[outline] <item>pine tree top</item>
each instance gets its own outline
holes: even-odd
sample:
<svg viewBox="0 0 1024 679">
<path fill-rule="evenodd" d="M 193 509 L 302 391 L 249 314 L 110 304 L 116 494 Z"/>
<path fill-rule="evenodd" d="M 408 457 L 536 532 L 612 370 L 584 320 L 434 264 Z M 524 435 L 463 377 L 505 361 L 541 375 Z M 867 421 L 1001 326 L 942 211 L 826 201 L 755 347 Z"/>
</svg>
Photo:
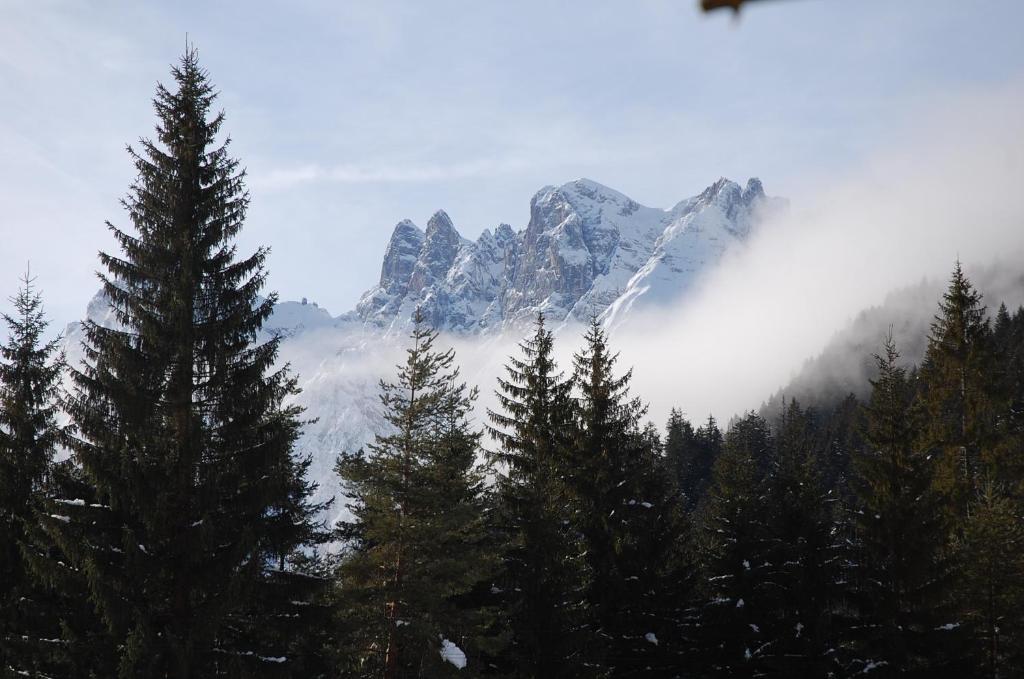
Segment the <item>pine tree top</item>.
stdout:
<svg viewBox="0 0 1024 679">
<path fill-rule="evenodd" d="M 505 366 L 506 378 L 498 378 L 498 389 L 494 392 L 501 412 L 488 409 L 487 414 L 490 423 L 487 427 L 487 434 L 507 447 L 519 445 L 526 428 L 536 428 L 540 422 L 567 417 L 564 411 L 568 401 L 571 385 L 559 370 L 554 357 L 554 334 L 545 327 L 544 317 L 542 313 L 536 318 L 533 334 L 519 343 L 521 357 L 510 357 Z"/>
<path fill-rule="evenodd" d="M 60 336 L 44 342 L 43 337 L 49 324 L 44 311 L 41 293 L 35 288 L 35 279 L 26 271 L 16 294 L 10 298 L 15 313 L 2 315 L 10 333 L 5 343 L 0 346 L 0 483 L 3 487 L 0 492 L 7 499 L 18 497 L 25 499 L 30 491 L 41 483 L 55 451 L 61 431 L 56 422 L 59 382 L 64 366 L 64 355 L 59 350 Z"/>
<path fill-rule="evenodd" d="M 35 284 L 36 279 L 27 270 L 20 280 L 21 284 L 16 294 L 8 299 L 14 308 L 14 314 L 3 314 L 2 318 L 11 332 L 8 341 L 0 350 L 0 354 L 8 361 L 14 361 L 19 354 L 33 349 L 37 352 L 49 354 L 60 344 L 59 336 L 40 347 L 40 341 L 49 325 L 45 315 L 41 292 L 36 289 Z"/>
<path fill-rule="evenodd" d="M 982 295 L 974 287 L 963 271 L 960 261 L 957 260 L 947 288 L 939 304 L 939 314 L 934 317 L 929 338 L 929 352 L 933 355 L 935 351 L 952 352 L 962 351 L 965 346 L 978 342 L 988 329 L 987 310 L 982 303 Z"/>
</svg>

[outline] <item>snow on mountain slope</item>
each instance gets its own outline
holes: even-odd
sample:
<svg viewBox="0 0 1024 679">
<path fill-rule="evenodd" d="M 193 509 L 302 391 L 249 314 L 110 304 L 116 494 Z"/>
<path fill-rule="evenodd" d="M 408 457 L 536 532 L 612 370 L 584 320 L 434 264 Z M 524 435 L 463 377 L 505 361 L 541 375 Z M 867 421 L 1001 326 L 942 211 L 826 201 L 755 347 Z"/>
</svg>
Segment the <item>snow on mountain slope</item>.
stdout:
<svg viewBox="0 0 1024 679">
<path fill-rule="evenodd" d="M 405 339 L 417 306 L 434 328 L 462 338 L 459 359 L 463 366 L 478 365 L 464 374 L 487 389 L 501 361 L 494 354 L 506 333 L 518 335 L 542 310 L 554 327 L 600 315 L 609 326 L 627 323 L 631 313 L 648 304 L 665 304 L 682 296 L 731 249 L 742 244 L 762 217 L 784 208 L 785 200 L 765 197 L 760 181 L 751 178 L 744 188 L 723 177 L 699 194 L 668 209 L 646 207 L 614 190 L 586 179 L 541 189 L 532 197 L 529 223 L 517 233 L 505 223 L 471 241 L 461 237 L 446 212 L 436 211 L 423 230 L 407 219 L 397 224 L 384 254 L 379 282 L 362 295 L 354 310 L 335 317 L 313 302 L 278 302 L 257 341 L 281 335 L 279 364 L 287 363 L 298 376 L 301 393 L 294 398 L 310 420 L 297 444 L 297 454 L 313 458 L 310 474 L 319 485 L 316 500 L 339 498 L 329 519 L 345 513 L 340 485 L 332 469 L 339 452 L 360 449 L 385 427 L 378 404 L 379 378 L 388 378 L 403 357 Z M 117 323 L 102 292 L 88 304 L 87 318 L 108 327 Z M 73 322 L 65 331 L 65 346 L 70 363 L 80 363 L 81 325 Z"/>
<path fill-rule="evenodd" d="M 785 200 L 765 198 L 761 182 L 753 177 L 742 191 L 737 184 L 721 179 L 698 196 L 680 203 L 672 209 L 668 225 L 655 242 L 652 253 L 630 278 L 621 294 L 607 306 L 603 316 L 607 326 L 622 324 L 631 310 L 643 304 L 666 304 L 677 299 L 696 282 L 701 274 L 718 262 L 729 248 L 748 237 L 758 220 L 771 216 L 785 207 Z"/>
<path fill-rule="evenodd" d="M 649 208 L 614 190 L 587 179 L 542 189 L 532 198 L 529 224 L 517 234 L 504 223 L 492 233 L 486 230 L 475 243 L 462 239 L 444 211 L 433 215 L 425 233 L 408 220 L 398 223 L 386 252 L 379 283 L 364 294 L 356 308 L 356 315 L 364 322 L 392 333 L 403 333 L 418 306 L 435 328 L 463 333 L 479 333 L 519 327 L 542 311 L 553 321 L 585 320 L 594 313 L 618 324 L 640 301 L 665 303 L 686 290 L 731 247 L 745 240 L 760 217 L 783 208 L 785 201 L 766 197 L 759 179 L 750 179 L 744 189 L 723 177 L 697 196 L 668 209 Z"/>
</svg>

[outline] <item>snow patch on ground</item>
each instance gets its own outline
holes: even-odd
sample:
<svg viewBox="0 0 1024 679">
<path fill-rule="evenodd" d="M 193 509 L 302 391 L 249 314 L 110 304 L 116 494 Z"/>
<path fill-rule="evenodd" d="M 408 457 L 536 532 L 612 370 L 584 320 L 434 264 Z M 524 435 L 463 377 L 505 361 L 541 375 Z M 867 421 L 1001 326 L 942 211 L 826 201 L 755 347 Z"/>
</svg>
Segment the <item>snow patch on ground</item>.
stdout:
<svg viewBox="0 0 1024 679">
<path fill-rule="evenodd" d="M 440 653 L 443 660 L 453 665 L 459 669 L 464 669 L 467 664 L 467 659 L 465 653 L 454 643 L 447 639 L 442 639 Z"/>
</svg>

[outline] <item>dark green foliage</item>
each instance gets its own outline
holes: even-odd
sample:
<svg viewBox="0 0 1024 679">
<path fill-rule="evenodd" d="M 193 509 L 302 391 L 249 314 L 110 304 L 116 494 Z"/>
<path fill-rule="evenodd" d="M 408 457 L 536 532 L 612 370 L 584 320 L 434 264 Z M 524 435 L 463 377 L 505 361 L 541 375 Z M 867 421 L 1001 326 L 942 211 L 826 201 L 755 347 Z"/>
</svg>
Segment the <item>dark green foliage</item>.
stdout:
<svg viewBox="0 0 1024 679">
<path fill-rule="evenodd" d="M 689 497 L 690 493 L 687 493 L 688 479 L 693 462 L 693 452 L 695 448 L 695 434 L 692 424 L 685 418 L 680 410 L 672 408 L 665 430 L 664 452 L 670 472 L 681 493 Z"/>
<path fill-rule="evenodd" d="M 995 420 L 996 438 L 988 451 L 991 475 L 1005 485 L 1009 493 L 1019 500 L 1024 499 L 1024 425 L 1024 309 L 1018 309 L 1011 317 L 1005 306 L 1001 306 L 994 325 L 992 342 L 994 354 L 989 382 L 995 396 L 997 413 Z"/>
<path fill-rule="evenodd" d="M 776 595 L 768 579 L 772 571 L 770 534 L 763 509 L 766 499 L 765 475 L 770 457 L 771 439 L 766 421 L 751 412 L 733 425 L 726 436 L 724 450 L 714 464 L 713 479 L 703 520 L 703 562 L 705 602 L 701 617 L 700 645 L 705 655 L 704 663 L 711 676 L 757 676 L 771 646 L 768 628 L 772 613 L 770 605 Z"/>
<path fill-rule="evenodd" d="M 30 497 L 39 490 L 46 476 L 60 436 L 60 430 L 56 423 L 58 385 L 63 367 L 63 358 L 58 352 L 59 338 L 44 342 L 44 334 L 48 325 L 42 306 L 41 295 L 34 289 L 34 280 L 26 274 L 18 292 L 11 300 L 15 308 L 15 316 L 3 315 L 9 330 L 8 340 L 0 349 L 0 509 L 4 530 L 14 530 L 15 517 L 26 518 Z"/>
<path fill-rule="evenodd" d="M 570 526 L 569 491 L 563 474 L 571 445 L 573 428 L 569 382 L 562 377 L 553 358 L 553 335 L 545 328 L 542 316 L 537 319 L 534 334 L 520 344 L 521 357 L 511 357 L 505 368 L 506 376 L 498 379 L 498 411 L 487 411 L 492 424 L 487 429 L 499 446 L 493 457 L 496 464 L 496 527 L 506 545 L 500 602 L 512 628 L 513 644 L 501 668 L 513 676 L 536 677 L 579 676 L 584 670 L 587 633 L 581 629 L 583 588 L 588 578 L 578 536 Z"/>
<path fill-rule="evenodd" d="M 639 424 L 647 408 L 629 394 L 630 370 L 617 377 L 614 372 L 617 355 L 610 352 L 606 335 L 595 318 L 584 337 L 584 349 L 574 357 L 575 406 L 578 431 L 565 469 L 575 510 L 572 522 L 583 537 L 591 577 L 586 590 L 587 616 L 598 646 L 594 655 L 609 676 L 662 676 L 680 660 L 686 587 L 689 580 L 685 522 L 676 500 L 673 483 L 655 434 L 642 432 Z"/>
<path fill-rule="evenodd" d="M 702 504 L 706 503 L 708 494 L 707 490 L 710 486 L 713 478 L 713 468 L 716 461 L 721 454 L 724 446 L 724 436 L 715 418 L 710 414 L 707 420 L 695 431 L 695 443 L 697 447 L 696 459 L 699 463 L 691 468 L 688 485 L 693 487 L 693 497 L 689 505 L 699 512 Z"/>
<path fill-rule="evenodd" d="M 814 447 L 816 454 L 824 488 L 833 490 L 838 499 L 845 501 L 849 500 L 849 484 L 851 461 L 865 445 L 864 436 L 865 425 L 863 408 L 855 396 L 850 394 L 830 411 L 823 412 L 817 411 L 821 420 L 816 423 Z"/>
<path fill-rule="evenodd" d="M 308 485 L 301 480 L 305 465 L 292 459 L 292 446 L 300 430 L 299 410 L 282 402 L 296 392 L 295 379 L 285 370 L 273 371 L 279 339 L 256 340 L 276 298 L 257 298 L 265 279 L 266 249 L 239 260 L 233 242 L 241 228 L 249 201 L 238 164 L 216 140 L 225 116 L 211 113 L 215 94 L 192 49 L 172 71 L 177 92 L 159 86 L 154 104 L 158 120 L 156 141 L 142 140 L 140 154 L 129 148 L 138 176 L 124 203 L 135 233 L 109 226 L 122 251 L 120 255 L 101 253 L 103 287 L 119 323 L 113 329 L 85 322 L 85 363 L 73 373 L 75 390 L 66 406 L 78 430 L 72 446 L 99 507 L 79 506 L 48 528 L 63 556 L 85 575 L 90 596 L 115 641 L 119 676 L 288 676 L 302 664 L 290 654 L 304 627 L 303 605 L 307 579 L 283 574 L 300 548 L 315 539 Z"/>
<path fill-rule="evenodd" d="M 44 336 L 48 324 L 43 311 L 41 295 L 34 289 L 34 280 L 26 273 L 17 294 L 13 297 L 14 315 L 2 316 L 9 330 L 8 340 L 0 347 L 0 660 L 0 670 L 9 665 L 24 670 L 36 664 L 23 653 L 26 642 L 33 646 L 48 624 L 51 628 L 59 618 L 33 609 L 29 603 L 37 594 L 23 551 L 35 516 L 35 509 L 41 500 L 61 433 L 56 421 L 59 382 L 64 360 L 58 351 L 59 339 L 45 341 Z"/>
<path fill-rule="evenodd" d="M 922 432 L 923 439 L 938 458 L 935 481 L 937 488 L 949 497 L 948 512 L 957 519 L 964 517 L 981 469 L 982 461 L 992 443 L 994 429 L 992 408 L 991 351 L 991 331 L 981 296 L 973 287 L 957 262 L 931 329 L 927 353 L 921 368 L 922 398 L 928 417 Z"/>
<path fill-rule="evenodd" d="M 972 504 L 958 549 L 964 566 L 959 593 L 960 608 L 968 631 L 973 637 L 976 675 L 991 678 L 1010 676 L 1024 664 L 1024 635 L 1020 632 L 1024 623 L 1024 526 L 1019 508 L 991 479 L 983 483 Z"/>
<path fill-rule="evenodd" d="M 460 676 L 483 675 L 501 643 L 493 612 L 479 603 L 479 595 L 490 591 L 499 561 L 485 521 L 489 498 L 483 482 L 485 470 L 476 464 L 480 435 L 467 422 L 476 394 L 460 382 L 452 351 L 435 351 L 436 333 L 425 326 L 421 314 L 417 315 L 405 364 L 398 367 L 396 382 L 381 382 L 381 401 L 391 434 L 379 434 L 366 452 L 341 455 L 336 466 L 349 498 L 352 518 L 339 524 L 338 537 L 346 544 L 338 571 L 338 604 L 341 623 L 352 628 L 339 651 L 340 672 L 354 676 L 429 677 L 450 676 L 458 670 L 441 659 L 441 638 L 452 641 L 467 654 L 467 666 Z"/>
<path fill-rule="evenodd" d="M 924 413 L 916 403 L 914 391 L 905 369 L 898 364 L 899 355 L 890 336 L 886 342 L 884 355 L 877 357 L 878 373 L 867 409 L 867 439 L 869 446 L 855 461 L 855 546 L 851 579 L 852 597 L 860 615 L 850 637 L 850 670 L 861 671 L 867 666 L 877 667 L 882 675 L 938 676 L 956 670 L 949 657 L 959 649 L 959 623 L 950 618 L 949 595 L 953 572 L 946 544 L 947 531 L 943 519 L 942 496 L 932 488 L 935 459 L 918 448 Z"/>
<path fill-rule="evenodd" d="M 754 473 L 758 479 L 763 479 L 768 472 L 773 458 L 773 443 L 770 428 L 766 420 L 760 415 L 750 412 L 732 424 L 729 429 L 725 438 L 725 448 L 750 460 L 754 467 Z"/>
<path fill-rule="evenodd" d="M 771 644 L 765 651 L 762 665 L 780 676 L 827 676 L 839 669 L 835 655 L 831 650 L 833 640 L 832 613 L 838 594 L 835 584 L 839 565 L 834 523 L 835 495 L 823 485 L 820 465 L 813 445 L 815 426 L 813 413 L 802 409 L 794 400 L 784 405 L 774 442 L 775 454 L 770 468 L 765 509 L 770 546 L 769 555 L 770 566 L 764 576 L 771 589 L 773 616 L 765 625 L 765 634 L 771 638 Z"/>
<path fill-rule="evenodd" d="M 34 499 L 32 520 L 25 523 L 26 533 L 22 548 L 22 555 L 32 577 L 32 591 L 19 601 L 20 624 L 18 646 L 14 651 L 21 671 L 37 672 L 39 677 L 64 677 L 70 679 L 117 676 L 116 645 L 90 599 L 88 574 L 72 564 L 61 545 L 70 545 L 71 552 L 84 533 L 84 528 L 93 521 L 104 522 L 110 506 L 100 504 L 80 468 L 70 459 L 52 466 L 40 492 Z"/>
<path fill-rule="evenodd" d="M 704 499 L 711 482 L 713 464 L 721 451 L 723 438 L 712 415 L 702 426 L 695 430 L 689 421 L 685 419 L 680 411 L 672 409 L 666 429 L 665 454 L 672 474 L 684 499 L 685 506 L 691 511 Z"/>
</svg>

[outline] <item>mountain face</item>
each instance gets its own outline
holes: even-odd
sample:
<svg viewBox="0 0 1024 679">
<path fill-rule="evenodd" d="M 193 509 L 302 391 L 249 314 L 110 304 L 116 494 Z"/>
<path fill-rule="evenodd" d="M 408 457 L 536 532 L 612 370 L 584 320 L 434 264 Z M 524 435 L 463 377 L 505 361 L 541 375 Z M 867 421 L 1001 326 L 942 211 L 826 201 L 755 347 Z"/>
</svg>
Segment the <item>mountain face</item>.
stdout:
<svg viewBox="0 0 1024 679">
<path fill-rule="evenodd" d="M 587 179 L 541 189 L 532 197 L 529 223 L 517 234 L 507 223 L 483 232 L 475 242 L 462 238 L 445 212 L 435 212 L 424 231 L 406 219 L 396 226 L 386 251 L 378 284 L 364 294 L 353 312 L 359 321 L 389 333 L 403 334 L 418 306 L 434 328 L 460 333 L 480 333 L 521 326 L 542 312 L 552 321 L 585 321 L 595 314 L 610 324 L 619 323 L 635 306 L 668 302 L 683 293 L 732 246 L 746 239 L 759 219 L 785 208 L 785 200 L 766 197 L 759 179 L 750 179 L 744 189 L 723 177 L 696 196 L 667 209 L 645 207 L 618 192 Z"/>
</svg>

